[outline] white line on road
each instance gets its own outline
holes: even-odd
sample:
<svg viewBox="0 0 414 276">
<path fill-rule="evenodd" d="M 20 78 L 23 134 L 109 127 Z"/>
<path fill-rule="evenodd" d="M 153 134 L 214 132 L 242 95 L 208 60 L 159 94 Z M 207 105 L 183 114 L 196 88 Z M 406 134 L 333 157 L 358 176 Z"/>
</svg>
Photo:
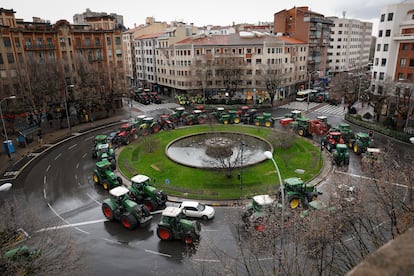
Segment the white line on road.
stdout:
<svg viewBox="0 0 414 276">
<path fill-rule="evenodd" d="M 75 144 L 71 146 L 68 148 L 70 150 L 78 146 L 76 145 L 78 144 Z"/>
<path fill-rule="evenodd" d="M 81 163 L 77 163 L 76 168 L 77 170 L 79 168 L 80 164 Z"/>
<path fill-rule="evenodd" d="M 121 244 L 123 244 L 119 241 L 113 240 L 105 238 L 102 239 L 104 240 L 112 243 Z"/>
<path fill-rule="evenodd" d="M 220 260 L 212 259 L 192 259 L 192 261 L 201 262 L 220 262 Z"/>
<path fill-rule="evenodd" d="M 46 172 L 48 172 L 51 167 L 50 163 L 46 169 Z"/>
<path fill-rule="evenodd" d="M 358 175 L 349 173 L 335 170 L 336 174 L 337 173 L 348 175 L 352 177 L 354 177 L 370 180 L 379 180 L 374 178 Z M 391 183 L 392 185 L 405 188 L 408 188 L 408 186 L 403 184 L 395 183 Z"/>
<path fill-rule="evenodd" d="M 79 228 L 74 225 L 71 224 L 67 221 L 54 210 L 52 206 L 49 203 L 47 204 L 48 206 L 55 215 L 68 225 L 67 227 L 73 227 L 77 230 L 86 234 L 88 234 L 90 233 Z M 64 226 L 60 227 L 63 228 L 63 227 Z"/>
<path fill-rule="evenodd" d="M 68 224 L 64 225 L 49 227 L 40 229 L 35 232 L 42 232 L 46 231 L 57 230 L 71 227 L 75 227 L 76 228 L 82 232 L 89 234 L 88 232 L 82 230 L 77 228 L 76 226 L 88 225 L 91 224 L 100 223 L 108 220 L 105 219 L 101 219 L 99 220 L 89 221 L 72 224 Z"/>
<path fill-rule="evenodd" d="M 63 153 L 59 153 L 54 159 L 55 160 L 57 160 L 62 154 Z"/>
<path fill-rule="evenodd" d="M 146 252 L 162 256 L 166 257 L 170 257 L 171 259 L 172 255 L 162 253 L 149 250 L 145 250 L 145 252 Z"/>
<path fill-rule="evenodd" d="M 92 136 L 85 138 L 84 141 L 87 141 L 95 138 L 95 136 Z"/>
<path fill-rule="evenodd" d="M 88 154 L 86 153 L 84 153 L 82 157 L 82 159 L 86 157 Z"/>
<path fill-rule="evenodd" d="M 43 194 L 45 201 L 47 199 L 46 195 L 46 191 L 44 187 L 43 190 Z"/>
<path fill-rule="evenodd" d="M 94 201 L 99 205 L 101 205 L 101 203 L 90 195 L 91 194 L 87 193 L 87 196 Z"/>
</svg>

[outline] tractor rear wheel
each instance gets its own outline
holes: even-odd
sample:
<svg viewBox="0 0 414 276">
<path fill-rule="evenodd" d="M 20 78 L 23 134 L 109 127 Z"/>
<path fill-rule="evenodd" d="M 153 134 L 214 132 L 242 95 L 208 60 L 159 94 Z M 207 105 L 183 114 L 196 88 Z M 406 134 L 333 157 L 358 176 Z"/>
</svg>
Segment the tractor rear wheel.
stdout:
<svg viewBox="0 0 414 276">
<path fill-rule="evenodd" d="M 98 175 L 99 174 L 95 173 L 93 175 L 93 182 L 98 185 L 100 184 L 100 180 Z"/>
<path fill-rule="evenodd" d="M 102 183 L 103 188 L 108 191 L 110 189 L 110 185 L 107 180 L 104 180 Z"/>
<path fill-rule="evenodd" d="M 294 209 L 298 208 L 300 204 L 300 200 L 299 196 L 295 195 L 294 195 L 290 197 L 288 201 L 289 203 L 290 208 Z"/>
<path fill-rule="evenodd" d="M 114 214 L 115 210 L 113 210 L 111 206 L 109 204 L 105 203 L 103 203 L 102 206 L 102 211 L 104 215 L 109 221 L 113 221 L 114 219 Z"/>
<path fill-rule="evenodd" d="M 130 213 L 125 213 L 121 215 L 121 222 L 124 227 L 130 230 L 134 229 L 137 225 L 138 224 L 137 220 L 134 215 L 133 215 Z"/>
<path fill-rule="evenodd" d="M 235 124 L 239 124 L 240 122 L 240 118 L 239 117 L 235 117 L 233 121 Z"/>
<path fill-rule="evenodd" d="M 260 126 L 260 121 L 256 121 L 255 124 L 255 126 Z"/>
<path fill-rule="evenodd" d="M 225 125 L 228 125 L 229 123 L 229 121 L 227 119 L 223 121 L 224 126 Z"/>
<path fill-rule="evenodd" d="M 299 128 L 298 131 L 298 135 L 301 136 L 305 136 L 305 132 L 303 128 Z"/>
<path fill-rule="evenodd" d="M 172 232 L 169 228 L 161 226 L 160 225 L 157 229 L 157 236 L 162 240 L 172 240 L 173 236 Z"/>
<path fill-rule="evenodd" d="M 154 125 L 152 128 L 153 133 L 158 133 L 160 129 L 158 125 Z"/>
<path fill-rule="evenodd" d="M 272 124 L 271 121 L 267 120 L 266 122 L 265 120 L 265 126 L 267 127 L 271 127 Z"/>
</svg>

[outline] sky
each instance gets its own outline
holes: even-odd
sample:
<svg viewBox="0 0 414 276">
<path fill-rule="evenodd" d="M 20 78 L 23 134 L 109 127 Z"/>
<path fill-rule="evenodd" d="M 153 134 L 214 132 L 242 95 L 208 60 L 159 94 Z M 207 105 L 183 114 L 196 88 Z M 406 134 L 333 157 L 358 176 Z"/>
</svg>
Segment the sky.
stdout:
<svg viewBox="0 0 414 276">
<path fill-rule="evenodd" d="M 128 28 L 132 28 L 136 25 L 145 24 L 145 17 L 154 17 L 156 21 L 168 22 L 177 21 L 192 23 L 196 26 L 217 25 L 226 26 L 241 23 L 249 23 L 256 24 L 260 22 L 273 22 L 273 13 L 298 6 L 307 6 L 313 11 L 328 16 L 343 17 L 343 12 L 347 12 L 345 18 L 357 19 L 374 23 L 373 34 L 377 33 L 378 17 L 379 19 L 381 7 L 402 2 L 401 0 L 276 0 L 261 0 L 257 2 L 244 0 L 211 0 L 205 1 L 183 0 L 151 0 L 147 1 L 133 0 L 120 0 L 116 1 L 106 0 L 70 0 L 66 1 L 50 0 L 39 0 L 35 1 L 21 0 L 0 0 L 0 7 L 14 10 L 16 18 L 32 21 L 32 17 L 39 17 L 46 20 L 50 20 L 52 24 L 61 19 L 73 22 L 73 15 L 85 12 L 87 8 L 95 12 L 115 13 L 124 16 L 124 25 Z"/>
</svg>

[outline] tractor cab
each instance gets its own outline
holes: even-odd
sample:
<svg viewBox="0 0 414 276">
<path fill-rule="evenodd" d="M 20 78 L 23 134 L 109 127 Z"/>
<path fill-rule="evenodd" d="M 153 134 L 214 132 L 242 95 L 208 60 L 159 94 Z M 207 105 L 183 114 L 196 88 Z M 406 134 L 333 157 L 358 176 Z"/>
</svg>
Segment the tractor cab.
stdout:
<svg viewBox="0 0 414 276">
<path fill-rule="evenodd" d="M 108 161 L 110 160 L 105 159 L 104 160 L 97 162 L 96 165 L 97 170 L 101 173 L 111 169 L 111 162 Z"/>
<path fill-rule="evenodd" d="M 94 140 L 94 146 L 98 145 L 99 144 L 107 143 L 108 142 L 108 138 L 107 135 L 99 134 L 101 135 L 97 135 Z"/>
<path fill-rule="evenodd" d="M 119 186 L 110 190 L 109 193 L 117 202 L 117 203 L 121 203 L 124 199 L 128 197 L 129 190 L 125 187 L 123 186 Z"/>
<path fill-rule="evenodd" d="M 273 199 L 268 195 L 256 195 L 258 196 L 254 196 L 252 200 L 252 209 L 253 207 L 254 211 L 259 212 L 267 210 L 272 210 L 273 205 L 274 203 L 274 199 Z"/>
<path fill-rule="evenodd" d="M 149 186 L 150 184 L 150 178 L 148 176 L 139 174 L 140 175 L 135 175 L 135 176 L 131 178 L 131 185 L 139 189 L 143 190 L 145 186 Z"/>
</svg>

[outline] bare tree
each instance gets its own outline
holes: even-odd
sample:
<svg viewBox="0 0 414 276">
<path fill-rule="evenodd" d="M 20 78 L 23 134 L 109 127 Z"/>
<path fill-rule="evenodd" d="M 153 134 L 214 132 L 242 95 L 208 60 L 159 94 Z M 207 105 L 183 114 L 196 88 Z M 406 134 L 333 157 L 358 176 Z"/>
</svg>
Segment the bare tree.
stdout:
<svg viewBox="0 0 414 276">
<path fill-rule="evenodd" d="M 283 65 L 269 64 L 263 67 L 262 71 L 263 80 L 265 84 L 270 98 L 271 104 L 273 107 L 274 100 L 276 95 L 277 95 L 282 83 L 287 76 L 284 72 L 284 68 Z"/>
<path fill-rule="evenodd" d="M 14 199 L 5 199 L 2 203 L 0 211 L 2 219 L 0 225 L 0 274 L 5 275 L 52 275 L 59 274 L 64 275 L 83 274 L 82 254 L 78 252 L 76 246 L 71 238 L 70 233 L 63 229 L 53 230 L 48 231 L 36 216 L 27 208 L 22 207 L 22 202 Z M 14 249 L 20 249 L 14 254 L 9 253 Z M 20 228 L 25 231 L 15 231 Z M 30 236 L 23 234 L 27 232 Z M 26 246 L 25 248 L 20 246 Z"/>
<path fill-rule="evenodd" d="M 244 72 L 243 68 L 244 62 L 243 58 L 229 54 L 227 55 L 222 55 L 218 57 L 213 61 L 214 63 L 213 68 L 215 68 L 215 73 L 216 77 L 221 78 L 221 80 L 225 89 L 228 94 L 228 99 L 232 100 L 240 86 L 242 82 L 242 76 Z"/>
</svg>

